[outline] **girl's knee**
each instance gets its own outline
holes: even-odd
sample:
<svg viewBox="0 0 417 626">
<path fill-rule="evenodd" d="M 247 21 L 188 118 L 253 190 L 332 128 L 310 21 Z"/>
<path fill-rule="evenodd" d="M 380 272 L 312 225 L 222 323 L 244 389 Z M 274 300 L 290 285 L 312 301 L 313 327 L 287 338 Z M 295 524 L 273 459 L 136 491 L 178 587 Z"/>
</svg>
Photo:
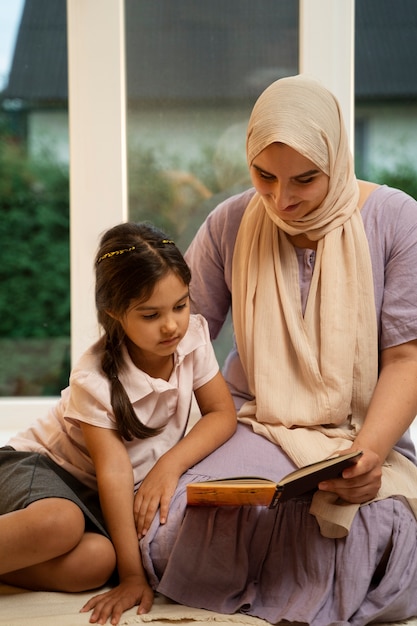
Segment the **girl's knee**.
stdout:
<svg viewBox="0 0 417 626">
<path fill-rule="evenodd" d="M 28 517 L 33 525 L 32 528 L 36 528 L 41 536 L 48 539 L 50 546 L 54 543 L 61 545 L 60 553 L 64 553 L 72 549 L 82 540 L 85 530 L 85 524 L 84 515 L 80 508 L 73 502 L 69 500 L 58 498 L 48 498 L 48 499 L 37 501 L 29 505 L 25 510 Z"/>
<path fill-rule="evenodd" d="M 88 531 L 83 537 L 82 546 L 81 546 L 85 559 L 87 563 L 98 563 L 99 567 L 109 571 L 110 575 L 116 566 L 116 555 L 114 547 L 110 539 L 102 535 Z"/>
<path fill-rule="evenodd" d="M 116 556 L 114 548 L 110 540 L 104 536 L 94 533 L 86 533 L 75 551 L 66 557 L 66 565 L 69 569 L 73 568 L 73 575 L 68 575 L 67 580 L 70 587 L 66 591 L 82 591 L 99 588 L 106 584 L 116 569 Z"/>
</svg>

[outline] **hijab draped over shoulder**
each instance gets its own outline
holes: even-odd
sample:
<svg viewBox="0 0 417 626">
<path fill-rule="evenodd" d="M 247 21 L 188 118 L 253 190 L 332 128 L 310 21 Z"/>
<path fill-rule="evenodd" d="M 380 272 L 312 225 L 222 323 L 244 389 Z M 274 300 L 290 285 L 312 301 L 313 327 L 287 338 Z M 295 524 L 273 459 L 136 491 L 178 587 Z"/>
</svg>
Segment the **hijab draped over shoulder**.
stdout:
<svg viewBox="0 0 417 626">
<path fill-rule="evenodd" d="M 234 327 L 239 354 L 254 400 L 244 404 L 239 413 L 239 420 L 250 424 L 255 431 L 280 445 L 298 467 L 313 462 L 351 445 L 362 425 L 378 377 L 378 343 L 371 260 L 367 240 L 358 206 L 359 191 L 339 103 L 333 95 L 317 81 L 302 75 L 279 80 L 268 87 L 255 103 L 247 129 L 247 156 L 249 167 L 260 152 L 274 142 L 284 143 L 311 161 L 329 177 L 328 193 L 320 205 L 304 217 L 291 221 L 282 221 L 257 192 L 244 213 L 237 237 L 233 260 L 232 282 Z M 297 254 L 287 235 L 308 234 L 309 239 L 317 242 L 316 260 L 305 311 L 302 310 Z"/>
<path fill-rule="evenodd" d="M 299 466 L 339 449 L 342 437 L 346 448 L 358 432 L 377 380 L 377 329 L 369 248 L 358 206 L 359 192 L 339 105 L 334 96 L 317 82 L 301 76 L 277 80 L 258 99 L 251 115 L 247 133 L 247 156 L 249 165 L 262 150 L 274 142 L 283 142 L 311 161 L 330 178 L 328 193 L 321 205 L 300 220 L 282 221 L 257 192 L 245 212 L 238 235 L 233 259 L 233 320 L 239 352 L 255 402 L 244 406 L 241 415 L 253 415 L 255 429 L 280 444 Z M 297 254 L 286 235 L 305 234 L 317 243 L 316 261 L 304 315 L 302 311 Z M 311 437 L 299 425 L 322 434 L 316 446 L 311 446 Z"/>
</svg>

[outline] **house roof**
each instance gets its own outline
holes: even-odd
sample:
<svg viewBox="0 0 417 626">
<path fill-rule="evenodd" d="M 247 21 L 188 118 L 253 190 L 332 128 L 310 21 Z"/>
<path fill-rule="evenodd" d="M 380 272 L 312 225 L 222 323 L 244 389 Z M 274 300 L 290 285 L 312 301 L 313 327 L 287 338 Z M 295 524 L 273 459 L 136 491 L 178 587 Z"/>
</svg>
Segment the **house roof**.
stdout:
<svg viewBox="0 0 417 626">
<path fill-rule="evenodd" d="M 126 0 L 126 49 L 129 98 L 143 102 L 162 98 L 172 102 L 207 99 L 207 88 L 214 99 L 234 100 L 256 97 L 267 84 L 280 76 L 297 73 L 298 28 L 298 0 L 210 0 L 209 4 L 196 0 L 149 0 L 145 2 Z M 417 57 L 417 2 L 412 0 L 356 0 L 356 66 L 355 75 L 357 100 L 417 98 L 417 76 L 414 68 Z M 18 35 L 8 84 L 1 97 L 47 102 L 67 100 L 66 0 L 26 0 Z M 246 46 L 238 46 L 243 36 Z M 266 28 L 263 17 L 266 13 L 268 17 Z M 263 42 L 260 47 L 250 42 Z M 212 10 L 217 3 L 218 10 Z"/>
<path fill-rule="evenodd" d="M 67 80 L 67 47 L 66 24 L 66 0 L 25 0 L 20 26 L 18 31 L 8 84 L 2 94 L 6 98 L 18 98 L 31 101 L 66 100 L 68 95 Z"/>
<path fill-rule="evenodd" d="M 298 0 L 212 0 L 205 2 L 198 0 L 162 0 L 143 2 L 129 0 L 126 4 L 127 77 L 130 97 L 139 100 L 158 98 L 178 101 L 185 100 L 207 100 L 207 92 L 214 99 L 232 100 L 256 97 L 262 89 L 274 80 L 297 71 L 298 27 Z M 268 18 L 265 25 L 265 14 Z"/>
</svg>

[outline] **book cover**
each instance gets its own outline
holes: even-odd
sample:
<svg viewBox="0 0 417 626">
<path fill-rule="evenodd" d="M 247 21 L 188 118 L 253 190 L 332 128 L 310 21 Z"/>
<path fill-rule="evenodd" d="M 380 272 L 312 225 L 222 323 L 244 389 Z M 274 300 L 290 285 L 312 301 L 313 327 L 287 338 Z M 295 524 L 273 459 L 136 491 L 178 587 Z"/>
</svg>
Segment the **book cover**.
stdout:
<svg viewBox="0 0 417 626">
<path fill-rule="evenodd" d="M 325 459 L 308 465 L 291 472 L 277 483 L 265 478 L 244 476 L 190 483 L 187 486 L 187 504 L 194 506 L 237 506 L 242 505 L 275 507 L 281 503 L 316 489 L 319 482 L 341 476 L 344 469 L 356 462 L 362 454 L 360 450 Z"/>
</svg>

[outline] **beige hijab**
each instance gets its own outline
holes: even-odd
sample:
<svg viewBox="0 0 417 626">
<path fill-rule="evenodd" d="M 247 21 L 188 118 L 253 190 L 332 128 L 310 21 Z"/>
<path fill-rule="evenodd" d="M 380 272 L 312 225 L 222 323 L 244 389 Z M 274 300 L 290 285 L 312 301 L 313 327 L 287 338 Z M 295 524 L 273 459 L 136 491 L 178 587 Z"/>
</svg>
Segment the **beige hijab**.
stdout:
<svg viewBox="0 0 417 626">
<path fill-rule="evenodd" d="M 361 425 L 377 379 L 377 334 L 371 263 L 368 245 L 357 203 L 359 192 L 339 105 L 333 95 L 315 81 L 298 75 L 275 82 L 259 97 L 250 118 L 247 136 L 247 153 L 249 166 L 257 154 L 273 142 L 285 143 L 313 162 L 329 176 L 329 191 L 322 204 L 299 221 L 283 222 L 257 193 L 246 209 L 238 234 L 233 261 L 233 319 L 239 353 L 256 403 L 246 404 L 239 415 L 255 419 L 254 429 L 282 445 L 297 465 L 303 465 L 333 452 L 341 446 L 348 447 Z M 304 316 L 302 311 L 297 256 L 285 233 L 292 235 L 307 233 L 309 238 L 318 241 L 315 266 Z M 298 425 L 313 430 L 318 445 L 311 446 L 311 433 Z"/>
<path fill-rule="evenodd" d="M 297 466 L 308 464 L 349 446 L 361 427 L 377 380 L 378 362 L 377 326 L 369 249 L 358 205 L 359 192 L 340 108 L 336 98 L 318 82 L 304 76 L 279 79 L 263 92 L 254 106 L 247 130 L 247 156 L 249 165 L 262 150 L 273 142 L 285 143 L 310 160 L 329 176 L 329 191 L 321 205 L 300 220 L 283 222 L 257 192 L 246 209 L 238 232 L 233 259 L 232 285 L 233 295 L 233 320 L 238 350 L 254 401 L 245 403 L 239 413 L 239 420 L 251 424 L 254 430 L 280 445 Z M 317 243 L 316 261 L 304 315 L 302 310 L 297 255 L 286 235 L 306 234 Z"/>
</svg>

